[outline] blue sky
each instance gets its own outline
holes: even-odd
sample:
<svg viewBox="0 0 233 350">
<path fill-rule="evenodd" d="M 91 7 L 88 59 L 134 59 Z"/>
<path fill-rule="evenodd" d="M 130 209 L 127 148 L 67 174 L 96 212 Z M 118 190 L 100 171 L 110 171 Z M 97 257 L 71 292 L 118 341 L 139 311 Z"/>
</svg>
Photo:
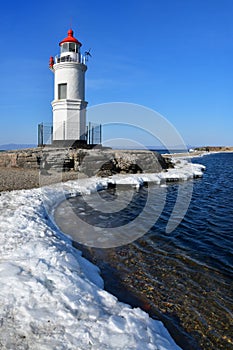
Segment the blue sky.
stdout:
<svg viewBox="0 0 233 350">
<path fill-rule="evenodd" d="M 92 57 L 88 63 L 88 70 L 86 74 L 86 99 L 90 107 L 97 104 L 112 102 L 126 102 L 140 104 L 158 112 L 169 120 L 179 132 L 186 143 L 193 145 L 233 145 L 233 15 L 233 0 L 120 0 L 116 1 L 98 0 L 65 2 L 59 1 L 15 1 L 3 2 L 1 6 L 0 37 L 1 42 L 0 87 L 1 102 L 0 107 L 1 126 L 0 131 L 0 144 L 11 143 L 37 143 L 37 124 L 43 121 L 48 122 L 52 121 L 53 75 L 48 68 L 48 57 L 56 55 L 59 51 L 58 43 L 65 37 L 71 23 L 76 36 L 83 44 L 83 51 L 91 49 Z"/>
</svg>

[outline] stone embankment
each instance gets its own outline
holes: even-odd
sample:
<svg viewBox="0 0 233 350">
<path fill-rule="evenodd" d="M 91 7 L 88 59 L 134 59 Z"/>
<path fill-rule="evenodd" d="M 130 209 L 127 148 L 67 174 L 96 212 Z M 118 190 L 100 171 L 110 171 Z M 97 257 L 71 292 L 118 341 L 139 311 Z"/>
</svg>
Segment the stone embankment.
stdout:
<svg viewBox="0 0 233 350">
<path fill-rule="evenodd" d="M 52 148 L 37 148 L 3 152 L 0 153 L 0 170 L 1 174 L 0 183 L 0 190 L 16 189 L 37 187 L 43 185 L 82 177 L 98 176 L 110 176 L 114 174 L 139 173 L 155 173 L 167 169 L 169 165 L 169 160 L 163 158 L 160 154 L 145 150 L 141 151 L 137 150 L 124 150 L 96 149 L 86 150 L 82 149 Z"/>
</svg>

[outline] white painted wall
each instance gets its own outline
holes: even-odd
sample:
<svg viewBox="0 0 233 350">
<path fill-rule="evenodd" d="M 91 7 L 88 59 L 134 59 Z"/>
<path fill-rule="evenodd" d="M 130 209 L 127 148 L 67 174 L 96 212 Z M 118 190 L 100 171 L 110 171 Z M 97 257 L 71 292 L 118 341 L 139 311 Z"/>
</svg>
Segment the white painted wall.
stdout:
<svg viewBox="0 0 233 350">
<path fill-rule="evenodd" d="M 53 140 L 83 140 L 86 138 L 84 137 L 86 130 L 86 110 L 87 102 L 79 100 L 55 100 L 52 102 L 53 112 Z"/>
<path fill-rule="evenodd" d="M 53 66 L 55 75 L 54 84 L 54 100 L 58 100 L 58 85 L 62 83 L 67 83 L 67 99 L 74 99 L 85 100 L 85 72 L 87 68 L 84 64 L 82 64 L 75 62 L 61 62 L 63 63 L 58 63 Z"/>
<path fill-rule="evenodd" d="M 59 62 L 52 67 L 55 75 L 54 80 L 54 101 L 52 102 L 53 112 L 53 140 L 82 140 L 86 131 L 86 109 L 87 103 L 85 100 L 85 73 L 87 69 L 86 65 L 78 62 Z M 58 84 L 67 83 L 67 99 L 58 100 Z"/>
</svg>

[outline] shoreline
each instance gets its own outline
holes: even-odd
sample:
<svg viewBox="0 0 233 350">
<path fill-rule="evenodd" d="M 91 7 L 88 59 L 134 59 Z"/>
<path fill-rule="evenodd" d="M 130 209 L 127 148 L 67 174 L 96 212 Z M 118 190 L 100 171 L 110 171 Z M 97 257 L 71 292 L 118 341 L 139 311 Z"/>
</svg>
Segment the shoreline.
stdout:
<svg viewBox="0 0 233 350">
<path fill-rule="evenodd" d="M 0 193 L 5 191 L 9 191 L 38 188 L 49 185 L 53 184 L 62 183 L 72 180 L 78 180 L 84 178 L 92 178 L 79 171 L 72 169 L 68 171 L 61 171 L 54 169 L 49 169 L 49 171 L 43 169 L 37 168 L 25 168 L 17 166 L 0 166 Z M 167 163 L 168 168 L 166 169 L 161 168 L 164 172 L 168 170 L 173 167 L 173 161 L 179 158 L 184 159 L 189 159 L 203 156 L 208 155 L 220 152 L 209 152 L 199 151 L 198 154 L 196 152 L 190 153 L 184 153 L 162 154 L 161 156 Z M 130 168 L 130 164 L 134 164 L 132 161 L 127 159 L 127 167 L 125 171 L 119 174 L 124 176 L 129 175 L 141 175 L 148 173 L 145 171 L 141 173 L 131 173 L 126 170 Z M 110 174 L 103 177 L 115 178 L 113 177 L 118 174 Z M 158 174 L 160 171 L 149 172 L 151 174 Z M 101 179 L 103 175 L 98 178 Z M 125 163 L 122 165 L 125 166 Z M 127 151 L 125 154 L 127 155 Z"/>
<path fill-rule="evenodd" d="M 76 192 L 79 186 L 76 180 L 73 182 L 69 182 L 65 187 L 65 191 L 72 192 L 70 193 Z M 125 176 L 119 175 L 118 175 L 123 181 L 124 183 L 124 178 L 127 182 L 127 177 L 131 176 L 133 178 L 138 178 L 138 179 L 144 174 L 126 174 Z M 54 202 L 55 197 L 53 197 L 54 194 L 48 189 L 48 195 L 46 196 L 46 200 L 48 200 L 51 206 L 53 201 Z M 150 306 L 146 304 L 141 306 L 139 304 L 139 307 L 143 308 L 142 306 L 146 307 L 144 309 L 149 315 L 151 312 L 151 316 L 156 318 L 156 313 L 154 316 L 153 313 L 154 309 L 148 310 L 145 309 Z M 174 336 L 175 331 L 175 327 L 174 329 L 169 329 L 169 327 L 166 328 L 170 331 L 170 333 L 180 346 L 181 346 L 182 343 Z M 24 191 L 17 193 L 12 193 L 13 196 L 17 197 L 18 195 L 23 197 L 27 193 Z M 89 184 L 90 192 L 95 189 L 93 189 L 92 183 Z M 4 193 L 3 196 L 7 195 L 9 199 L 11 195 L 10 191 L 9 193 Z M 209 153 L 204 153 L 207 155 L 217 153 L 223 153 L 221 152 L 215 152 L 211 153 L 207 152 Z M 41 234 L 42 236 L 40 237 L 44 237 L 45 232 L 43 227 L 43 229 Z M 51 186 L 51 191 L 53 188 L 55 192 L 56 190 L 56 186 Z M 150 175 L 149 178 L 153 180 L 153 174 L 149 174 Z M 66 264 L 66 263 L 62 257 L 61 263 Z M 38 239 L 37 238 L 37 234 L 33 233 L 34 238 Z M 30 195 L 30 190 L 27 196 L 29 200 Z M 166 324 L 166 320 L 163 320 L 164 325 L 167 326 Z M 62 240 L 64 240 L 65 239 L 59 236 L 58 238 Z M 51 245 L 53 245 L 54 244 L 54 240 L 52 239 Z M 39 255 L 38 266 L 39 266 L 40 261 L 40 257 Z M 49 265 L 51 268 L 52 264 L 52 259 Z M 23 176 L 24 172 L 23 168 L 21 171 Z M 15 173 L 19 173 L 17 168 Z M 34 258 L 35 260 L 35 256 L 33 256 L 32 261 L 32 263 Z M 143 176 L 145 178 L 148 174 L 147 174 Z M 101 177 L 100 179 L 99 177 L 99 182 L 101 182 Z M 49 240 L 51 240 L 51 236 L 47 238 L 49 238 Z M 27 248 L 27 242 L 25 242 L 26 244 L 26 250 Z M 38 198 L 41 196 L 39 195 L 36 197 Z M 136 306 L 132 306 L 134 307 L 138 307 L 138 306 L 137 304 Z M 33 202 L 33 197 L 32 199 L 32 204 Z M 21 255 L 20 257 L 19 261 L 21 259 Z M 102 179 L 103 182 L 105 180 L 103 179 Z M 73 274 L 73 271 L 71 267 L 72 272 Z M 76 172 L 76 176 L 78 175 Z M 75 188 L 75 184 L 76 182 L 76 186 Z M 31 192 L 33 194 L 34 191 Z M 143 301 L 142 299 L 142 303 L 143 305 Z M 24 251 L 24 247 L 23 250 L 21 251 Z M 140 184 L 139 181 L 138 184 Z M 19 210 L 21 210 L 20 207 Z M 64 248 L 67 249 L 67 247 Z M 31 222 L 30 220 L 29 223 Z M 37 255 L 36 258 L 37 260 Z M 18 265 L 18 260 L 17 263 Z M 8 279 L 8 274 L 7 277 Z"/>
<path fill-rule="evenodd" d="M 51 246 L 55 249 L 54 243 L 54 238 L 51 239 L 50 229 L 55 230 L 55 236 L 60 240 L 58 244 L 62 245 L 64 240 L 63 235 L 67 236 L 59 231 L 56 232 L 56 229 L 50 224 L 46 215 L 38 209 L 42 204 L 46 214 L 49 213 L 49 208 L 56 206 L 60 201 L 65 199 L 65 195 L 74 195 L 80 193 L 90 193 L 95 192 L 101 189 L 107 188 L 108 184 L 117 185 L 121 185 L 128 184 L 137 188 L 148 182 L 154 183 L 158 185 L 162 185 L 168 181 L 183 181 L 191 179 L 195 177 L 200 177 L 204 168 L 203 166 L 191 164 L 185 161 L 178 161 L 179 167 L 170 169 L 166 172 L 155 174 L 130 174 L 120 175 L 105 178 L 95 177 L 83 179 L 80 181 L 69 181 L 63 187 L 61 183 L 43 187 L 39 192 L 36 188 L 28 191 L 8 192 L 4 192 L 2 195 L 3 202 L 9 204 L 8 199 L 13 199 L 16 203 L 13 205 L 17 205 L 17 197 L 22 197 L 19 202 L 23 203 L 23 207 L 19 206 L 15 212 L 18 215 L 22 215 L 22 220 L 25 220 L 24 213 L 24 196 L 28 202 L 28 206 L 32 205 L 35 212 L 40 217 L 39 221 L 34 221 L 30 209 L 29 211 L 27 228 L 30 236 L 27 236 L 32 242 L 28 245 L 27 241 L 19 253 L 21 258 L 18 258 L 17 251 L 15 252 L 16 256 L 12 255 L 13 253 L 9 256 L 10 261 L 14 256 L 14 261 L 23 261 L 22 264 L 26 261 L 30 264 L 34 264 L 36 258 L 41 259 L 41 251 L 38 257 L 31 247 L 39 239 L 38 244 L 43 244 L 44 239 L 46 239 L 47 243 Z M 53 266 L 53 258 L 47 250 L 42 253 L 47 254 L 45 259 L 49 259 L 48 266 Z M 33 251 L 32 259 L 28 261 L 28 259 L 25 260 L 24 255 L 27 250 L 31 252 Z M 16 230 L 18 235 L 20 231 L 20 220 L 17 219 L 14 225 L 16 229 L 19 222 L 19 231 Z M 42 228 L 38 232 L 37 225 L 43 220 Z M 62 267 L 66 262 L 63 257 L 58 256 L 61 261 Z M 22 225 L 22 238 L 25 234 L 25 224 Z M 59 273 L 59 280 L 62 280 L 61 276 L 65 273 L 62 269 Z M 172 344 L 166 349 L 179 348 Z M 16 274 L 15 277 L 15 281 L 20 280 L 20 275 Z M 53 279 L 53 275 L 48 274 L 51 281 Z M 171 333 L 175 334 L 175 329 L 173 330 L 170 328 Z M 38 271 L 38 268 L 34 269 L 34 265 L 33 266 L 32 271 Z M 73 267 L 71 266 L 72 272 L 69 276 L 73 276 Z M 11 228 L 9 233 L 7 231 L 7 238 L 11 233 Z M 47 278 L 45 281 L 45 288 L 47 288 Z M 24 171 L 23 170 L 19 172 L 24 176 Z M 44 274 L 43 267 L 40 273 Z M 49 227 L 45 229 L 44 223 Z M 164 318 L 163 322 L 166 326 L 166 321 Z M 8 225 L 6 219 L 4 225 Z M 12 232 L 14 238 L 14 228 Z M 31 280 L 31 276 L 28 276 L 29 280 Z M 38 233 L 39 232 L 40 237 L 37 237 Z M 34 288 L 37 289 L 37 283 Z M 153 322 L 159 322 L 154 319 Z M 74 287 L 78 288 L 75 283 Z M 36 262 L 36 266 L 40 265 Z M 32 316 L 28 315 L 29 319 Z M 102 326 L 105 327 L 105 322 Z M 166 339 L 171 339 L 166 336 Z M 17 247 L 19 243 L 17 240 Z M 65 247 L 61 249 L 68 249 Z M 69 247 L 69 254 L 71 253 Z M 93 312 L 91 308 L 90 313 Z M 153 313 L 154 309 L 150 311 Z M 90 317 L 96 317 L 94 315 Z M 50 288 L 50 283 L 48 287 Z M 54 316 L 59 317 L 59 315 Z"/>
<path fill-rule="evenodd" d="M 110 259 L 111 263 L 118 262 L 117 255 L 117 249 L 115 248 L 104 250 L 102 253 L 94 248 L 88 247 L 80 244 L 73 240 L 72 244 L 75 249 L 82 252 L 83 257 L 100 268 L 100 275 L 104 282 L 104 290 L 113 295 L 121 302 L 129 305 L 134 308 L 139 308 L 148 314 L 150 318 L 161 321 L 164 325 L 178 346 L 182 349 L 197 350 L 197 345 L 188 335 L 181 331 L 176 323 L 171 321 L 170 317 L 164 313 L 161 312 L 146 296 L 142 294 L 140 290 L 137 291 L 133 290 L 132 286 L 125 286 L 124 282 L 116 266 L 108 264 L 108 268 L 101 266 L 103 262 Z"/>
<path fill-rule="evenodd" d="M 133 348 L 139 345 L 144 349 L 159 349 L 176 350 L 180 349 L 166 329 L 162 322 L 151 318 L 140 309 L 120 302 L 112 295 L 103 289 L 103 282 L 97 267 L 82 257 L 82 253 L 73 247 L 71 238 L 65 235 L 53 225 L 52 220 L 48 218 L 49 209 L 65 198 L 64 194 L 73 193 L 91 193 L 99 190 L 102 182 L 102 187 L 106 187 L 106 180 L 94 178 L 90 181 L 71 181 L 64 186 L 56 185 L 25 191 L 2 192 L 1 197 L 1 253 L 2 259 L 0 273 L 3 286 L 0 297 L 0 307 L 3 320 L 0 337 L 0 341 L 3 346 L 10 343 L 10 348 L 15 348 L 19 345 L 31 348 L 36 344 L 42 348 L 44 344 L 50 348 L 65 346 L 70 349 L 108 349 L 115 349 L 116 341 L 120 350 L 127 349 L 129 344 Z"/>
<path fill-rule="evenodd" d="M 89 178 L 93 176 L 106 177 L 116 174 L 156 173 L 165 170 L 169 167 L 169 161 L 161 156 L 160 154 L 149 151 L 119 150 L 102 150 L 98 149 L 94 150 L 72 149 L 50 149 L 31 149 L 0 153 L 0 191 L 37 188 L 45 185 L 83 178 L 84 177 Z"/>
</svg>

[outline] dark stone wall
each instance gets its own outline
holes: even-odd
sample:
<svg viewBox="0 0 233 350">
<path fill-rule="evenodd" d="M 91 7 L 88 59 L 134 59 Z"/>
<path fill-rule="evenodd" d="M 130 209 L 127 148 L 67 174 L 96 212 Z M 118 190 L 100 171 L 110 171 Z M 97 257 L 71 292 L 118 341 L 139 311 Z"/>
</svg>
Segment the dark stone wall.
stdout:
<svg viewBox="0 0 233 350">
<path fill-rule="evenodd" d="M 135 150 L 121 150 L 93 149 L 89 150 L 85 149 L 54 148 L 39 148 L 3 152 L 0 153 L 0 167 L 9 167 L 29 169 L 37 169 L 49 171 L 51 170 L 62 171 L 72 171 L 83 173 L 89 176 L 97 175 L 100 176 L 107 176 L 119 173 L 155 173 L 167 169 L 168 163 L 161 155 L 155 152 L 145 150 L 141 151 Z"/>
</svg>

